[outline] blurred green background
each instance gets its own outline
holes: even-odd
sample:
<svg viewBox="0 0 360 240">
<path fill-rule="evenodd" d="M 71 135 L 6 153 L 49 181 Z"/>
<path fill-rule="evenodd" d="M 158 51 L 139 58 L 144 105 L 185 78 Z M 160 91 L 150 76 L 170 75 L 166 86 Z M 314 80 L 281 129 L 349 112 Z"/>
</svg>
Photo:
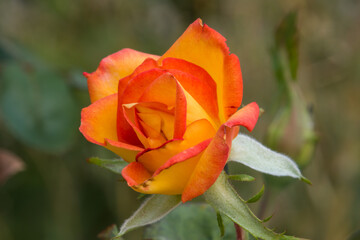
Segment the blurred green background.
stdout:
<svg viewBox="0 0 360 240">
<path fill-rule="evenodd" d="M 113 223 L 121 224 L 141 203 L 134 191 L 127 187 L 120 177 L 87 163 L 86 159 L 92 156 L 113 157 L 112 153 L 86 141 L 78 131 L 81 109 L 89 104 L 86 81 L 81 72 L 94 72 L 102 58 L 123 48 L 131 48 L 145 52 L 162 55 L 190 24 L 198 17 L 226 37 L 230 51 L 238 55 L 242 68 L 244 83 L 244 104 L 256 101 L 265 111 L 252 134 L 255 138 L 297 159 L 295 148 L 300 145 L 273 144 L 268 135 L 274 133 L 279 112 L 286 104 L 287 99 L 276 74 L 276 41 L 274 34 L 280 23 L 289 13 L 297 12 L 298 65 L 296 88 L 301 90 L 301 103 L 314 126 L 314 134 L 310 152 L 302 165 L 304 174 L 314 185 L 308 186 L 301 182 L 284 179 L 285 183 L 274 182 L 251 171 L 257 178 L 256 183 L 238 184 L 238 190 L 245 198 L 254 194 L 266 180 L 269 186 L 262 202 L 253 206 L 254 212 L 266 216 L 275 213 L 268 226 L 275 227 L 278 232 L 285 230 L 290 234 L 307 238 L 332 240 L 347 239 L 360 228 L 360 2 L 356 0 L 318 0 L 314 1 L 296 0 L 253 1 L 235 0 L 146 0 L 0 0 L 0 170 L 9 171 L 0 178 L 0 240 L 34 239 L 39 240 L 83 240 L 96 239 L 98 233 Z M 287 130 L 281 132 L 285 137 L 285 143 L 297 138 L 295 119 L 303 119 L 295 114 L 291 121 L 279 125 L 290 124 Z M 142 229 L 125 235 L 126 239 L 141 239 Z M 245 172 L 250 170 L 238 166 L 237 172 Z M 19 168 L 24 170 L 12 176 Z"/>
</svg>

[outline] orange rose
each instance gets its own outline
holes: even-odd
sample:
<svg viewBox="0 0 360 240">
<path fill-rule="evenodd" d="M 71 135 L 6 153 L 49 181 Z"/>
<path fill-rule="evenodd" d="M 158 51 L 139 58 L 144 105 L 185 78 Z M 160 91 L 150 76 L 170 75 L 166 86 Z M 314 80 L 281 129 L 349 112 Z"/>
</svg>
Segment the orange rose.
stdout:
<svg viewBox="0 0 360 240">
<path fill-rule="evenodd" d="M 230 54 L 224 37 L 198 19 L 193 23 L 164 55 L 160 57 L 128 49 L 124 49 L 103 59 L 96 71 L 90 74 L 84 73 L 87 78 L 90 97 L 92 104 L 82 110 L 80 130 L 87 140 L 105 147 L 116 153 L 129 163 L 121 172 L 130 187 L 139 192 L 150 194 L 182 194 L 182 201 L 185 202 L 204 193 L 215 181 L 223 169 L 228 158 L 232 140 L 238 134 L 240 124 L 251 131 L 257 122 L 259 110 L 256 103 L 252 103 L 238 110 L 242 100 L 242 79 L 239 61 L 236 55 Z"/>
</svg>

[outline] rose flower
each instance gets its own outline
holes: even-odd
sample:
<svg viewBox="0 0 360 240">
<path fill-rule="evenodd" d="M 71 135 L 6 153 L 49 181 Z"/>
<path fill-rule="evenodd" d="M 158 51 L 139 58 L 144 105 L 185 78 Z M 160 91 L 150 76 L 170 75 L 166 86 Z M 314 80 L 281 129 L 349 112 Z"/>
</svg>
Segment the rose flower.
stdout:
<svg viewBox="0 0 360 240">
<path fill-rule="evenodd" d="M 238 110 L 241 104 L 243 92 L 242 78 L 238 56 L 229 53 L 224 37 L 198 19 L 192 24 L 163 56 L 152 55 L 129 49 L 124 49 L 103 59 L 95 72 L 84 74 L 88 82 L 89 93 L 92 104 L 82 110 L 80 131 L 88 141 L 108 148 L 129 163 L 122 171 L 122 175 L 130 187 L 141 193 L 152 194 L 182 195 L 182 201 L 186 202 L 204 193 L 216 180 L 227 162 L 233 138 L 238 134 L 240 125 L 251 131 L 257 122 L 259 110 L 257 103 L 251 103 Z"/>
</svg>

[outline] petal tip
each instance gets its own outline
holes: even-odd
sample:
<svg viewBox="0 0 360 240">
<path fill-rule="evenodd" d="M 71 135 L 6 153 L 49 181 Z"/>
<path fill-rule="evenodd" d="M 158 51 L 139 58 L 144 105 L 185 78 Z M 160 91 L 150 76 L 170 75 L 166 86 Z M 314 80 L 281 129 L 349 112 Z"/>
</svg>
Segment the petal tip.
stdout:
<svg viewBox="0 0 360 240">
<path fill-rule="evenodd" d="M 205 27 L 204 26 L 203 22 L 201 18 L 199 18 L 194 22 L 197 22 L 201 27 Z"/>
</svg>

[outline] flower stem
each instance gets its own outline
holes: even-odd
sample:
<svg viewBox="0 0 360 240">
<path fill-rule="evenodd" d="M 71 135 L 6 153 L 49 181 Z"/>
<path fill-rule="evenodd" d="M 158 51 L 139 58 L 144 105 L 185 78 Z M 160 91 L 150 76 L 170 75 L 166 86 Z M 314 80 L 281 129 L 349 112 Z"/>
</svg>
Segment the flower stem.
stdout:
<svg viewBox="0 0 360 240">
<path fill-rule="evenodd" d="M 234 224 L 236 231 L 236 240 L 245 240 L 244 237 L 244 231 L 238 224 L 234 222 Z"/>
</svg>

